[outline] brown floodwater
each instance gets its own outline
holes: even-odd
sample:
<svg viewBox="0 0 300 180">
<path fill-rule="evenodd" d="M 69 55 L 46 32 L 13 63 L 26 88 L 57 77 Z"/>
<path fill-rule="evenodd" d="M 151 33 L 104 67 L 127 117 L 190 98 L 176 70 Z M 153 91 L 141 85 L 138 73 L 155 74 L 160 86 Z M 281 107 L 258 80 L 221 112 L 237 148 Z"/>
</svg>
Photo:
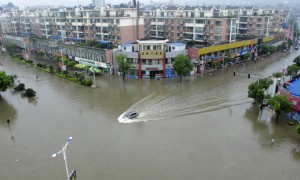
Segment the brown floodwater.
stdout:
<svg viewBox="0 0 300 180">
<path fill-rule="evenodd" d="M 262 179 L 266 180 L 299 179 L 300 154 L 295 151 L 296 144 L 300 144 L 300 135 L 296 133 L 295 126 L 287 125 L 287 120 L 281 117 L 277 126 L 273 118 L 266 111 L 260 112 L 257 104 L 247 97 L 247 89 L 249 84 L 258 79 L 253 77 L 249 79 L 245 76 L 233 76 L 233 68 L 226 71 L 216 73 L 190 77 L 188 82 L 179 83 L 178 79 L 144 80 L 126 79 L 125 84 L 119 76 L 96 76 L 97 88 L 85 87 L 9 59 L 7 56 L 1 56 L 0 60 L 4 66 L 0 66 L 0 70 L 5 70 L 7 74 L 18 74 L 18 82 L 25 83 L 26 88 L 33 88 L 37 93 L 36 100 L 30 100 L 11 90 L 1 93 L 0 108 L 0 180 L 7 180 L 24 179 L 29 180 L 53 180 L 66 179 L 66 173 L 62 153 L 52 159 L 52 154 L 60 150 L 66 142 L 67 137 L 72 136 L 74 140 L 67 146 L 67 152 L 69 171 L 77 169 L 77 179 L 88 180 L 102 179 L 107 180 L 123 180 L 160 179 L 166 180 L 199 179 L 222 179 L 226 180 L 239 179 Z M 244 66 L 236 67 L 238 73 L 251 74 L 263 77 L 282 70 L 286 64 L 291 64 L 293 60 L 300 52 L 292 50 L 288 53 L 275 55 L 270 58 Z M 121 115 L 130 110 L 136 110 L 141 114 L 136 120 L 123 120 Z M 271 146 L 271 138 L 275 138 L 275 144 Z M 11 121 L 9 129 L 7 121 L 9 117 Z M 40 80 L 34 79 L 37 74 Z"/>
</svg>

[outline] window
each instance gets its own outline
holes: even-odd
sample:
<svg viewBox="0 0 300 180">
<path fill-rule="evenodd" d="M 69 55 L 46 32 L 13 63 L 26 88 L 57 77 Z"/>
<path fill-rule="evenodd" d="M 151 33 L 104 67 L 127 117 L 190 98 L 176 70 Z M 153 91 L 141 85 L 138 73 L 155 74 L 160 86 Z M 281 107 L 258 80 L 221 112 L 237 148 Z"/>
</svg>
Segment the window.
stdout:
<svg viewBox="0 0 300 180">
<path fill-rule="evenodd" d="M 215 25 L 220 26 L 222 25 L 222 21 L 217 21 L 216 20 Z"/>
<path fill-rule="evenodd" d="M 159 30 L 163 30 L 164 28 L 164 26 L 162 25 L 158 25 L 157 28 Z"/>
<path fill-rule="evenodd" d="M 200 12 L 200 17 L 204 17 L 204 12 Z"/>
<path fill-rule="evenodd" d="M 240 22 L 247 22 L 247 17 L 240 17 Z"/>
<path fill-rule="evenodd" d="M 214 39 L 217 40 L 221 40 L 221 36 L 214 36 Z"/>
<path fill-rule="evenodd" d="M 193 19 L 185 19 L 185 23 L 193 23 Z"/>
<path fill-rule="evenodd" d="M 204 28 L 202 27 L 195 27 L 195 33 L 203 33 L 204 32 Z"/>
<path fill-rule="evenodd" d="M 204 36 L 202 35 L 196 35 L 195 38 L 197 40 L 203 40 Z"/>
<path fill-rule="evenodd" d="M 222 28 L 216 28 L 214 29 L 215 33 L 221 33 L 222 32 Z"/>
<path fill-rule="evenodd" d="M 204 20 L 202 19 L 196 19 L 196 24 L 204 24 Z"/>
<path fill-rule="evenodd" d="M 152 60 L 148 60 L 148 65 L 152 65 Z"/>
<path fill-rule="evenodd" d="M 257 21 L 260 22 L 262 21 L 262 18 L 257 18 Z"/>
<path fill-rule="evenodd" d="M 257 27 L 260 28 L 262 27 L 262 24 L 257 24 Z"/>
</svg>

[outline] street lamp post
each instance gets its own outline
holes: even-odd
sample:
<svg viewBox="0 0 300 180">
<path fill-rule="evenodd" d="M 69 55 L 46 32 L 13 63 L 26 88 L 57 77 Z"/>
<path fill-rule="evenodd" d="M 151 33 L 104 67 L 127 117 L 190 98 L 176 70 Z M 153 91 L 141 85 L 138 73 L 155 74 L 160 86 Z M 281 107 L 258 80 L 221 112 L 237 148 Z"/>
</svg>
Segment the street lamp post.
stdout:
<svg viewBox="0 0 300 180">
<path fill-rule="evenodd" d="M 69 137 L 67 140 L 66 144 L 63 146 L 62 145 L 62 150 L 58 151 L 58 152 L 53 154 L 52 157 L 56 157 L 58 154 L 63 153 L 63 155 L 65 163 L 66 170 L 67 176 L 67 180 L 69 180 L 69 176 L 70 176 L 67 163 L 66 150 L 68 144 L 72 139 L 72 137 Z"/>
<path fill-rule="evenodd" d="M 95 77 L 95 73 L 94 69 L 92 70 L 93 74 L 94 83 L 92 87 L 96 88 L 96 82 Z"/>
<path fill-rule="evenodd" d="M 64 63 L 63 56 L 63 50 L 64 50 L 66 49 L 62 49 L 60 50 L 61 54 L 62 64 L 63 68 L 62 69 L 63 71 L 66 70 Z"/>
</svg>

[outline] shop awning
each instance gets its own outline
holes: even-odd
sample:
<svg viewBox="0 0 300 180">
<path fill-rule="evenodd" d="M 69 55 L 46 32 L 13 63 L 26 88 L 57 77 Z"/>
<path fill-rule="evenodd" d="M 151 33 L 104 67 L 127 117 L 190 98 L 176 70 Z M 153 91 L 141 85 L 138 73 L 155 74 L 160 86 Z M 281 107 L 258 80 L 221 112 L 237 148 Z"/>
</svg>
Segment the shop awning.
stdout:
<svg viewBox="0 0 300 180">
<path fill-rule="evenodd" d="M 76 64 L 75 67 L 78 68 L 83 69 L 87 69 L 89 67 L 87 65 L 83 64 Z"/>
<path fill-rule="evenodd" d="M 93 72 L 98 73 L 102 72 L 100 69 L 92 67 L 89 68 L 90 71 L 95 71 Z"/>
</svg>

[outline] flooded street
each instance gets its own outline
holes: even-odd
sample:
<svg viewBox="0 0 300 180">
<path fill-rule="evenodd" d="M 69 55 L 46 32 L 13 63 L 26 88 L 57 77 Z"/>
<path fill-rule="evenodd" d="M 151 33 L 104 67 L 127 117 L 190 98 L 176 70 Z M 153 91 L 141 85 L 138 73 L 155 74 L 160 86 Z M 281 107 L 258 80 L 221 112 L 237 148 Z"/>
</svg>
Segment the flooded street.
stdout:
<svg viewBox="0 0 300 180">
<path fill-rule="evenodd" d="M 125 84 L 119 76 L 96 76 L 97 88 L 85 87 L 9 59 L 6 55 L 0 57 L 4 66 L 0 66 L 0 70 L 4 70 L 8 74 L 17 74 L 19 81 L 37 92 L 37 99 L 32 101 L 11 90 L 4 92 L 0 101 L 0 180 L 24 179 L 29 180 L 54 180 L 66 179 L 66 172 L 62 153 L 53 159 L 51 155 L 59 151 L 66 142 L 67 137 L 72 136 L 74 140 L 68 145 L 67 152 L 69 171 L 77 169 L 77 178 L 81 180 L 123 180 L 160 179 L 164 180 L 201 179 L 262 179 L 266 180 L 299 179 L 300 153 L 295 152 L 296 145 L 300 143 L 300 136 L 296 131 L 295 126 L 288 125 L 285 119 L 281 117 L 277 126 L 265 110 L 261 115 L 259 109 L 247 95 L 248 85 L 258 79 L 253 77 L 249 79 L 245 76 L 233 76 L 233 68 L 227 71 L 204 75 L 204 77 L 192 76 L 188 82 L 179 83 L 178 79 L 144 80 L 126 79 Z M 236 72 L 265 77 L 283 69 L 285 65 L 289 65 L 300 52 L 292 49 L 290 53 L 273 55 L 272 60 L 268 59 L 237 68 Z M 139 118 L 134 120 L 123 120 L 120 116 L 130 110 L 137 110 L 140 114 Z M 276 140 L 274 146 L 270 145 L 272 137 Z M 9 117 L 11 121 L 9 129 L 6 121 Z M 37 74 L 40 80 L 34 79 Z"/>
</svg>

